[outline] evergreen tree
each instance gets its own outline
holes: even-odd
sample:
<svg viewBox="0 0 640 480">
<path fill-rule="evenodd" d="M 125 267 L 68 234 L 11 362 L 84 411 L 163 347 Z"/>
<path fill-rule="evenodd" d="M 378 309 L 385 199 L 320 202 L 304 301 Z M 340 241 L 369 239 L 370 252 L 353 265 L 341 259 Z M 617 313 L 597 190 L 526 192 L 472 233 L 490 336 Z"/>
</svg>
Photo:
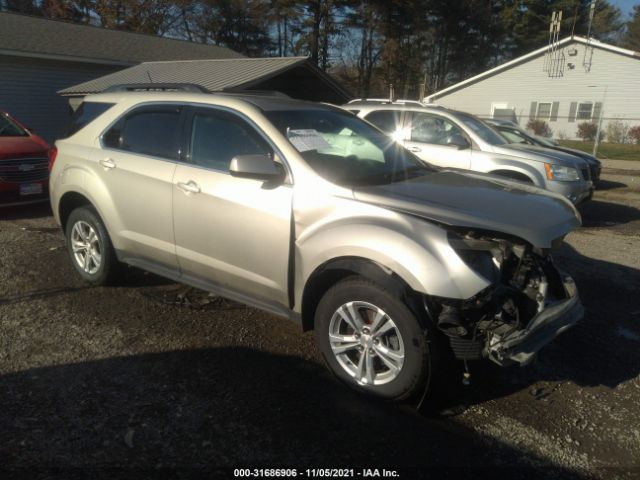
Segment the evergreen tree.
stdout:
<svg viewBox="0 0 640 480">
<path fill-rule="evenodd" d="M 633 12 L 632 18 L 626 25 L 626 30 L 621 43 L 623 47 L 640 52 L 640 4 L 634 7 Z"/>
</svg>

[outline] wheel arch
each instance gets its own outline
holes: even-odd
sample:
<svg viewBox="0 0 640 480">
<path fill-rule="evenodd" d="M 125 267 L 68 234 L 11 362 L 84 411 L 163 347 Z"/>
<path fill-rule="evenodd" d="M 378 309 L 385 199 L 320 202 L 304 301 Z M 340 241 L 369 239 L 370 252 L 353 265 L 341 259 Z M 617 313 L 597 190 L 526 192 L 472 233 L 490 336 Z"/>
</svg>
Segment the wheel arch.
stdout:
<svg viewBox="0 0 640 480">
<path fill-rule="evenodd" d="M 535 180 L 529 174 L 519 170 L 507 168 L 499 168 L 488 173 L 500 176 L 515 180 L 524 182 L 528 183 L 532 185 L 536 185 Z"/>
<path fill-rule="evenodd" d="M 95 209 L 90 199 L 81 193 L 74 191 L 68 191 L 62 195 L 58 204 L 58 214 L 62 230 L 66 232 L 66 225 L 69 217 L 74 210 L 83 206 L 90 206 Z"/>
<path fill-rule="evenodd" d="M 422 322 L 427 317 L 422 302 L 424 295 L 412 289 L 410 285 L 399 275 L 390 269 L 376 262 L 366 258 L 354 256 L 346 256 L 332 259 L 317 267 L 312 273 L 305 284 L 302 295 L 301 314 L 303 331 L 314 330 L 315 313 L 321 299 L 330 288 L 338 282 L 348 277 L 356 275 L 369 279 L 381 287 L 402 298 Z"/>
</svg>

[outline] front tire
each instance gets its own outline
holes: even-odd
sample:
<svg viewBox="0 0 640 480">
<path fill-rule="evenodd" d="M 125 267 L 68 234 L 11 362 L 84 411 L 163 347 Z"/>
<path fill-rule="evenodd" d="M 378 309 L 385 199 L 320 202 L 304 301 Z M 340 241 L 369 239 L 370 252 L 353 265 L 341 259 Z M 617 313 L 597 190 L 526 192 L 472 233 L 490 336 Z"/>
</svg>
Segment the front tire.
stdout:
<svg viewBox="0 0 640 480">
<path fill-rule="evenodd" d="M 90 207 L 84 206 L 73 210 L 68 219 L 66 226 L 67 249 L 74 267 L 84 280 L 95 285 L 104 285 L 112 283 L 116 276 L 119 265 L 110 238 L 104 225 L 96 211 Z"/>
<path fill-rule="evenodd" d="M 435 362 L 435 349 L 430 348 L 428 327 L 422 326 L 407 305 L 387 290 L 362 277 L 351 277 L 339 282 L 326 292 L 318 306 L 315 317 L 315 336 L 316 342 L 330 369 L 344 382 L 359 391 L 390 400 L 398 401 L 408 399 L 423 391 L 428 386 L 431 376 L 431 369 Z"/>
</svg>

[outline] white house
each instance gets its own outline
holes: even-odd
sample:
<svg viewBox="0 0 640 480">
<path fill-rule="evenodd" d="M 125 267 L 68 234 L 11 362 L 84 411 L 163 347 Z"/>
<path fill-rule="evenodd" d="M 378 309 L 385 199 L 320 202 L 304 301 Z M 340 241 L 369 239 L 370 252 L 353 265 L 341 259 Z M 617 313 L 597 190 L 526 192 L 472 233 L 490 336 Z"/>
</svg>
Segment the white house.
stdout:
<svg viewBox="0 0 640 480">
<path fill-rule="evenodd" d="M 603 132 L 610 120 L 618 119 L 631 126 L 640 125 L 640 53 L 610 45 L 596 40 L 573 36 L 562 39 L 551 48 L 546 46 L 425 97 L 425 102 L 437 104 L 471 113 L 481 117 L 513 119 L 525 128 L 530 119 L 541 119 L 547 122 L 556 138 L 576 138 L 577 124 L 587 121 L 597 122 L 602 114 Z"/>
</svg>

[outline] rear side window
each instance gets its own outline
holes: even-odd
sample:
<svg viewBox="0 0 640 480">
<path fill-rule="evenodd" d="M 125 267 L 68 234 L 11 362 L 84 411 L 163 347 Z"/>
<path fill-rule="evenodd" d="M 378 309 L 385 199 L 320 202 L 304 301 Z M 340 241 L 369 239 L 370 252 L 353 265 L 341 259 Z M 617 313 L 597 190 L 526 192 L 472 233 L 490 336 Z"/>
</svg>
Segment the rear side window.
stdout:
<svg viewBox="0 0 640 480">
<path fill-rule="evenodd" d="M 70 123 L 68 131 L 68 136 L 71 136 L 87 125 L 114 105 L 113 103 L 83 102 L 73 114 Z"/>
<path fill-rule="evenodd" d="M 133 111 L 120 120 L 106 132 L 103 138 L 103 143 L 106 147 L 173 160 L 177 160 L 179 155 L 179 133 L 180 107 L 167 106 L 169 107 L 146 107 Z"/>
<path fill-rule="evenodd" d="M 401 111 L 393 110 L 381 110 L 372 112 L 365 116 L 365 119 L 386 133 L 392 134 L 401 128 Z"/>
<path fill-rule="evenodd" d="M 271 148 L 252 126 L 240 118 L 233 114 L 221 111 L 199 111 L 193 115 L 191 134 L 190 149 L 190 157 L 192 163 L 217 170 L 228 171 L 232 158 L 238 155 L 259 154 L 271 154 Z"/>
</svg>

